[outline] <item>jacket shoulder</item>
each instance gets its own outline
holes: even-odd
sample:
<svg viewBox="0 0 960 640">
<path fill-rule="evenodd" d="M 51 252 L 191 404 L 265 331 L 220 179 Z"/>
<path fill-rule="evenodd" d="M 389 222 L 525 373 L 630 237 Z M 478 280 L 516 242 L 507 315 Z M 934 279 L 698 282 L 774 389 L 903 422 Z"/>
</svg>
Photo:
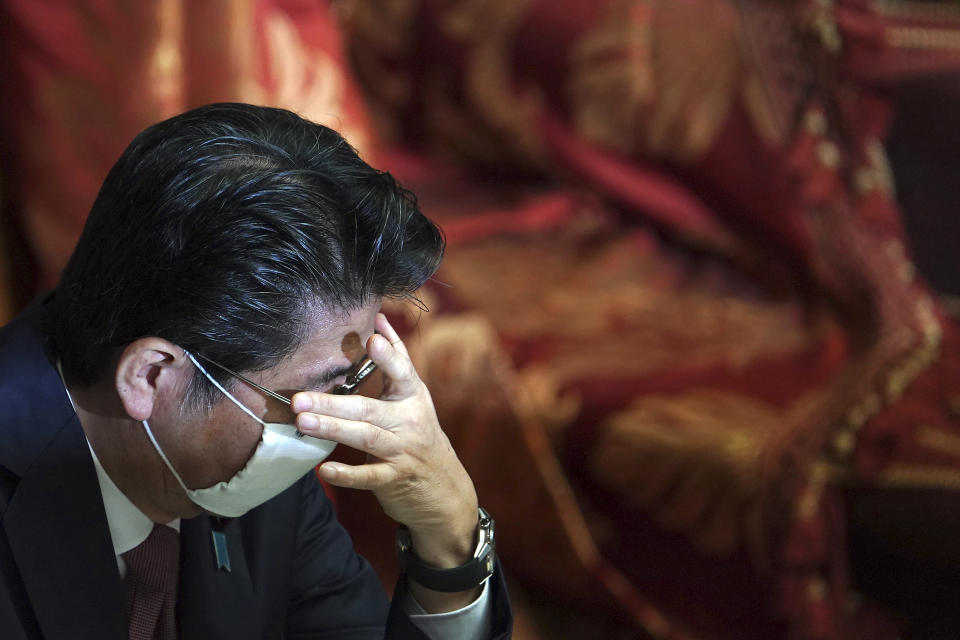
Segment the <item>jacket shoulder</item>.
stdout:
<svg viewBox="0 0 960 640">
<path fill-rule="evenodd" d="M 8 474 L 21 475 L 52 437 L 67 421 L 76 417 L 57 371 L 47 354 L 41 328 L 43 309 L 40 301 L 36 301 L 7 325 L 0 329 L 0 420 L 0 469 Z"/>
</svg>

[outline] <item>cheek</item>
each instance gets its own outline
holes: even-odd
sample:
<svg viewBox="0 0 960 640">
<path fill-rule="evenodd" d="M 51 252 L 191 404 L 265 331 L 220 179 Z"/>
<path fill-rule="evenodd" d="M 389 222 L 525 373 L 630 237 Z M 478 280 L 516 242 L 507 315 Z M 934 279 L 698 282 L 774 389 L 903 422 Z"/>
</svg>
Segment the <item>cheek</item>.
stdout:
<svg viewBox="0 0 960 640">
<path fill-rule="evenodd" d="M 220 449 L 223 461 L 228 470 L 232 471 L 231 475 L 243 468 L 256 449 L 261 439 L 263 426 L 248 418 L 229 425 L 226 431 L 222 433 L 220 437 L 212 441 L 212 445 Z"/>
<path fill-rule="evenodd" d="M 262 425 L 241 412 L 220 412 L 215 415 L 215 419 L 202 436 L 202 446 L 205 451 L 205 464 L 211 475 L 210 484 L 228 480 L 246 465 L 260 441 L 262 433 Z"/>
<path fill-rule="evenodd" d="M 288 405 L 283 404 L 276 400 L 271 400 L 267 402 L 266 411 L 260 417 L 264 422 L 269 423 L 294 424 L 296 416 Z M 291 389 L 282 390 L 289 396 L 294 395 L 298 391 Z"/>
</svg>

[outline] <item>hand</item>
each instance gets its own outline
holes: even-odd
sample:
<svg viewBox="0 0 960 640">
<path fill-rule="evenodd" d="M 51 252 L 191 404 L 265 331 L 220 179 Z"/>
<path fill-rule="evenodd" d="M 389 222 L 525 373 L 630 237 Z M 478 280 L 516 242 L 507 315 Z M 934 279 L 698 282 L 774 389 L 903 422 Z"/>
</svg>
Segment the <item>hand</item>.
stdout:
<svg viewBox="0 0 960 640">
<path fill-rule="evenodd" d="M 419 377 L 401 340 L 382 313 L 376 319 L 376 332 L 367 342 L 367 353 L 384 373 L 384 389 L 379 399 L 357 396 L 341 396 L 315 392 L 300 392 L 293 397 L 293 408 L 297 413 L 297 427 L 305 434 L 334 441 L 365 452 L 368 456 L 365 464 L 356 466 L 330 461 L 319 466 L 319 476 L 334 486 L 372 490 L 388 516 L 409 527 L 415 551 L 424 562 L 443 568 L 459 566 L 471 559 L 474 549 L 478 514 L 476 493 L 472 482 L 441 428 L 428 390 Z M 428 606 L 417 593 L 422 605 Z"/>
</svg>

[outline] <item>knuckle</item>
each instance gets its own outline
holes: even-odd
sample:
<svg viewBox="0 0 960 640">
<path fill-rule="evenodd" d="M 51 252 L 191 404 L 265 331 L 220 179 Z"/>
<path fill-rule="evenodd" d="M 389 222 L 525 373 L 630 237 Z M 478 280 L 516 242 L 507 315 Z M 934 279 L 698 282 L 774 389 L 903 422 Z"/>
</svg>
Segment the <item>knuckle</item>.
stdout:
<svg viewBox="0 0 960 640">
<path fill-rule="evenodd" d="M 372 415 L 372 408 L 368 398 L 364 396 L 355 396 L 359 399 L 358 406 L 358 418 L 360 421 L 369 422 Z"/>
<path fill-rule="evenodd" d="M 315 394 L 311 392 L 301 392 L 304 393 L 310 393 L 311 398 L 310 405 L 310 412 L 317 414 L 325 414 L 327 405 L 326 399 L 320 394 Z"/>
<path fill-rule="evenodd" d="M 380 476 L 375 468 L 368 468 L 366 475 L 366 482 L 371 485 L 375 485 L 380 484 Z"/>
<path fill-rule="evenodd" d="M 340 435 L 342 431 L 342 428 L 339 422 L 326 417 L 320 417 L 318 426 L 321 431 L 327 435 L 336 436 Z"/>
<path fill-rule="evenodd" d="M 382 437 L 379 429 L 375 427 L 366 430 L 363 439 L 366 449 L 371 450 L 376 450 L 381 442 Z"/>
<path fill-rule="evenodd" d="M 417 371 L 413 363 L 409 358 L 405 358 L 403 367 L 404 369 L 404 376 L 412 380 L 420 381 Z"/>
</svg>

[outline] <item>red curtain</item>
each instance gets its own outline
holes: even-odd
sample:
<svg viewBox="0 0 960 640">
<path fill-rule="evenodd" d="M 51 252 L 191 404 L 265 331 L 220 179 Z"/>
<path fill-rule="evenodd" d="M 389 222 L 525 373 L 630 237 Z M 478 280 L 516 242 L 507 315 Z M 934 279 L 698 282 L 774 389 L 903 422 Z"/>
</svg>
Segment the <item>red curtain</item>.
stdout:
<svg viewBox="0 0 960 640">
<path fill-rule="evenodd" d="M 19 300 L 55 283 L 105 173 L 132 135 L 152 122 L 203 102 L 237 100 L 284 106 L 336 128 L 415 190 L 425 211 L 444 225 L 450 245 L 443 269 L 423 295 L 431 313 L 394 312 L 407 326 L 417 367 L 432 389 L 441 419 L 500 527 L 499 546 L 518 604 L 518 637 L 891 638 L 910 629 L 910 613 L 859 591 L 847 535 L 870 521 L 864 504 L 898 516 L 872 524 L 930 533 L 928 551 L 949 538 L 949 523 L 917 499 L 919 490 L 957 511 L 960 465 L 960 358 L 955 324 L 915 270 L 905 242 L 883 147 L 895 87 L 904 79 L 960 67 L 960 15 L 948 5 L 857 0 L 600 0 L 371 0 L 337 3 L 337 17 L 324 2 L 195 0 L 44 2 L 4 0 L 0 24 L 3 59 L 3 231 Z M 391 583 L 392 549 L 369 495 L 337 496 L 354 537 Z"/>
</svg>

